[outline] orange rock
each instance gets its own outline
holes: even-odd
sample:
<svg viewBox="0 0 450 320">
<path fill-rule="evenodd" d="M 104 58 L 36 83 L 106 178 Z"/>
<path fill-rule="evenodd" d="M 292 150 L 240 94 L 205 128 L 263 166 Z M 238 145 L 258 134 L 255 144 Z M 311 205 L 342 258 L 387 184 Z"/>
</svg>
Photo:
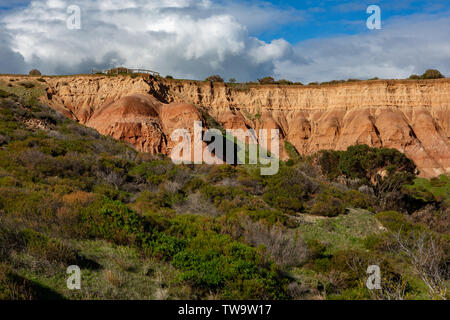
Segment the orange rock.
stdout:
<svg viewBox="0 0 450 320">
<path fill-rule="evenodd" d="M 256 86 L 236 90 L 221 83 L 214 84 L 194 81 L 172 81 L 163 79 L 95 76 L 47 77 L 47 96 L 41 99 L 66 115 L 113 137 L 130 142 L 139 150 L 152 153 L 167 153 L 171 150 L 170 134 L 176 129 L 184 127 L 191 130 L 193 121 L 203 119 L 195 105 L 203 108 L 226 129 L 279 129 L 281 140 L 280 158 L 286 158 L 283 141 L 287 140 L 294 145 L 301 154 L 310 154 L 322 149 L 343 150 L 354 144 L 367 144 L 374 147 L 396 148 L 412 159 L 421 171 L 422 176 L 429 177 L 450 172 L 450 79 L 428 80 L 390 80 L 366 81 L 318 86 L 282 86 L 278 85 Z"/>
</svg>

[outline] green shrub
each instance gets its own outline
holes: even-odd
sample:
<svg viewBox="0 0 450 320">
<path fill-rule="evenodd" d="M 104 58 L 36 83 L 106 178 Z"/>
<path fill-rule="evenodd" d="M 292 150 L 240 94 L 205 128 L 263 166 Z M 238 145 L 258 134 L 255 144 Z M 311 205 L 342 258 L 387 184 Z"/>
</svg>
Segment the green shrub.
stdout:
<svg viewBox="0 0 450 320">
<path fill-rule="evenodd" d="M 285 140 L 285 148 L 291 160 L 292 159 L 298 159 L 300 156 L 297 150 L 289 141 Z"/>
<path fill-rule="evenodd" d="M 177 175 L 178 169 L 173 163 L 167 160 L 155 160 L 150 162 L 145 162 L 130 169 L 130 175 L 135 177 L 137 179 L 144 178 L 146 182 L 155 185 L 160 185 L 163 181 L 173 179 Z"/>
<path fill-rule="evenodd" d="M 411 225 L 406 219 L 404 215 L 398 212 L 394 211 L 387 211 L 385 212 L 381 212 L 376 214 L 376 218 L 383 224 L 383 226 L 390 230 L 390 231 L 397 232 L 401 230 L 406 231 L 410 229 Z"/>
<path fill-rule="evenodd" d="M 210 183 L 215 183 L 223 180 L 226 178 L 233 178 L 237 176 L 237 172 L 235 168 L 233 166 L 227 165 L 218 165 L 212 167 L 207 176 L 207 181 Z"/>
<path fill-rule="evenodd" d="M 291 81 L 283 79 L 281 79 L 277 81 L 277 84 L 284 85 L 291 85 L 295 84 Z"/>
<path fill-rule="evenodd" d="M 224 80 L 221 76 L 217 75 L 213 75 L 208 77 L 205 79 L 205 81 L 210 82 L 219 82 L 223 83 L 224 81 Z"/>
<path fill-rule="evenodd" d="M 342 193 L 336 192 L 337 196 L 344 202 L 346 207 L 351 207 L 355 208 L 368 209 L 373 205 L 372 201 L 364 194 L 363 194 L 357 190 L 349 190 L 347 191 Z"/>
<path fill-rule="evenodd" d="M 31 76 L 41 76 L 41 72 L 39 70 L 35 69 L 34 69 L 30 71 L 29 74 Z"/>
<path fill-rule="evenodd" d="M 330 194 L 324 192 L 319 194 L 313 198 L 313 204 L 310 209 L 309 212 L 314 215 L 317 215 L 329 217 L 335 217 L 345 213 L 345 206 L 344 202 L 340 199 Z"/>
<path fill-rule="evenodd" d="M 81 222 L 80 228 L 86 232 L 88 237 L 111 240 L 119 244 L 132 244 L 137 243 L 141 244 L 149 237 L 144 233 L 145 229 L 145 225 L 141 217 L 131 210 L 121 202 L 105 198 L 102 200 L 98 200 L 86 208 L 79 210 Z"/>
<path fill-rule="evenodd" d="M 255 249 L 233 241 L 229 236 L 220 235 L 210 232 L 199 235 L 191 240 L 186 250 L 179 253 L 174 257 L 174 266 L 184 271 L 181 275 L 182 280 L 191 282 L 195 287 L 220 293 L 223 298 L 228 299 L 274 299 L 285 298 L 285 282 L 281 280 L 277 274 L 275 266 L 271 265 L 264 267 L 264 261 Z"/>
<path fill-rule="evenodd" d="M 273 77 L 263 77 L 265 78 L 258 79 L 259 84 L 265 85 L 268 84 L 275 84 L 275 81 Z"/>
<path fill-rule="evenodd" d="M 390 179 L 389 183 L 385 184 L 395 186 L 398 190 L 403 184 L 410 184 L 415 176 L 416 167 L 413 162 L 396 149 L 388 149 L 384 148 L 380 149 L 375 148 L 371 148 L 366 145 L 350 146 L 345 152 L 339 153 L 339 171 L 348 177 L 362 179 L 367 181 L 375 177 L 381 171 L 385 170 L 388 175 L 384 180 Z"/>
<path fill-rule="evenodd" d="M 240 188 L 235 188 L 226 186 L 222 186 L 204 185 L 200 190 L 201 194 L 207 199 L 211 200 L 216 206 L 220 206 L 224 202 L 233 200 L 239 196 L 243 197 L 246 196 L 246 192 Z"/>
<path fill-rule="evenodd" d="M 341 171 L 339 170 L 340 152 L 331 150 L 324 150 L 319 152 L 318 157 L 318 163 L 323 173 L 327 175 L 327 177 L 331 179 L 335 179 L 337 177 L 341 174 Z"/>
<path fill-rule="evenodd" d="M 317 185 L 301 171 L 299 169 L 290 167 L 281 167 L 278 175 L 266 178 L 266 184 L 267 186 L 263 196 L 264 201 L 273 207 L 279 209 L 287 213 L 294 213 L 299 212 L 304 208 L 304 203 L 316 189 Z"/>
<path fill-rule="evenodd" d="M 445 78 L 438 70 L 434 69 L 429 69 L 425 71 L 425 72 L 421 77 L 421 79 L 436 79 Z"/>
</svg>

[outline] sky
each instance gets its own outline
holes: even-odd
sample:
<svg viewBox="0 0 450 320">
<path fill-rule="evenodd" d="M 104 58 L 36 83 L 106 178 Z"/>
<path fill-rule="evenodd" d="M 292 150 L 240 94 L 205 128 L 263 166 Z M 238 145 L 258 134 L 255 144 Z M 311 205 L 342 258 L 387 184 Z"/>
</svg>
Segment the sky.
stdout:
<svg viewBox="0 0 450 320">
<path fill-rule="evenodd" d="M 391 79 L 406 78 L 413 74 L 422 74 L 427 68 L 439 69 L 446 76 L 450 76 L 450 0 L 375 0 L 365 1 L 343 0 L 271 0 L 266 1 L 244 0 L 62 0 L 0 0 L 0 73 L 26 73 L 35 67 L 46 75 L 88 73 L 92 68 L 99 69 L 121 66 L 150 69 L 178 78 L 191 79 L 203 79 L 210 75 L 219 74 L 225 79 L 234 78 L 240 81 L 254 81 L 265 76 L 307 83 L 315 81 L 345 80 L 351 78 L 367 79 L 375 77 Z M 370 30 L 365 22 L 371 16 L 367 12 L 368 5 L 378 5 L 381 11 L 381 29 Z M 80 28 L 68 28 L 68 19 L 73 26 L 73 11 L 66 11 L 73 4 L 80 9 Z"/>
</svg>

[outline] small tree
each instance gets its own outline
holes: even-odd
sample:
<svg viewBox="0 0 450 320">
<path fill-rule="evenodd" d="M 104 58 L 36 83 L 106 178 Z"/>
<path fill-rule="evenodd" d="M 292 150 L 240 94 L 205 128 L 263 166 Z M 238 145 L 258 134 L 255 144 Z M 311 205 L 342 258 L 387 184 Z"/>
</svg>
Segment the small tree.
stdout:
<svg viewBox="0 0 450 320">
<path fill-rule="evenodd" d="M 30 71 L 29 74 L 31 76 L 41 76 L 41 72 L 39 70 L 35 69 L 34 69 Z"/>
<path fill-rule="evenodd" d="M 258 79 L 258 82 L 263 85 L 266 84 L 274 84 L 275 82 L 274 78 L 272 77 L 265 77 L 261 79 Z"/>
<path fill-rule="evenodd" d="M 230 78 L 229 81 L 231 83 L 235 83 L 238 81 L 234 78 Z"/>
<path fill-rule="evenodd" d="M 445 78 L 438 70 L 434 69 L 429 69 L 420 77 L 423 79 L 436 79 Z"/>
<path fill-rule="evenodd" d="M 224 82 L 224 80 L 221 76 L 217 75 L 212 75 L 205 79 L 205 81 L 212 82 Z"/>
<path fill-rule="evenodd" d="M 437 238 L 431 234 L 425 231 L 415 231 L 406 236 L 402 236 L 401 228 L 394 236 L 395 240 L 400 252 L 402 252 L 407 258 L 414 271 L 428 287 L 429 293 L 433 298 L 437 298 L 445 300 L 447 297 L 448 288 L 446 282 L 449 275 L 449 271 L 446 264 L 445 249 Z"/>
<path fill-rule="evenodd" d="M 415 74 L 412 75 L 408 78 L 411 80 L 416 80 L 420 79 L 420 76 Z"/>
</svg>

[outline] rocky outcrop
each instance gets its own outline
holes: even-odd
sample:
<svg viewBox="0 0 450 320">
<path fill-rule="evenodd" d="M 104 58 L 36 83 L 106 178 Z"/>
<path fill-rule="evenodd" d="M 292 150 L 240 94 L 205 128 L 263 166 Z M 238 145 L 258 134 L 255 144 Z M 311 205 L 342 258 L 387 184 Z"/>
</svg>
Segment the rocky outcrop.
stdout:
<svg viewBox="0 0 450 320">
<path fill-rule="evenodd" d="M 171 81 L 166 85 L 167 99 L 186 101 L 206 108 L 213 117 L 226 128 L 278 128 L 284 140 L 289 141 L 302 154 L 310 154 L 323 149 L 345 150 L 349 145 L 364 144 L 375 147 L 396 148 L 415 161 L 423 176 L 429 177 L 450 172 L 450 79 L 424 81 L 392 80 L 364 81 L 324 86 L 228 86 L 221 84 L 212 85 L 208 83 Z"/>
<path fill-rule="evenodd" d="M 431 177 L 450 171 L 450 79 L 412 81 L 408 80 L 388 80 L 366 81 L 319 86 L 281 86 L 275 85 L 257 86 L 214 84 L 205 82 L 123 77 L 82 76 L 76 77 L 47 78 L 47 96 L 43 98 L 48 104 L 80 122 L 97 129 L 102 133 L 130 142 L 140 150 L 152 153 L 166 153 L 171 149 L 169 136 L 175 128 L 191 129 L 193 121 L 202 119 L 200 108 L 205 110 L 226 129 L 266 128 L 279 128 L 282 141 L 289 141 L 302 154 L 310 154 L 322 149 L 342 150 L 354 144 L 366 144 L 376 147 L 396 148 L 415 161 L 423 176 Z M 286 153 L 282 150 L 281 157 L 286 158 Z"/>
</svg>

